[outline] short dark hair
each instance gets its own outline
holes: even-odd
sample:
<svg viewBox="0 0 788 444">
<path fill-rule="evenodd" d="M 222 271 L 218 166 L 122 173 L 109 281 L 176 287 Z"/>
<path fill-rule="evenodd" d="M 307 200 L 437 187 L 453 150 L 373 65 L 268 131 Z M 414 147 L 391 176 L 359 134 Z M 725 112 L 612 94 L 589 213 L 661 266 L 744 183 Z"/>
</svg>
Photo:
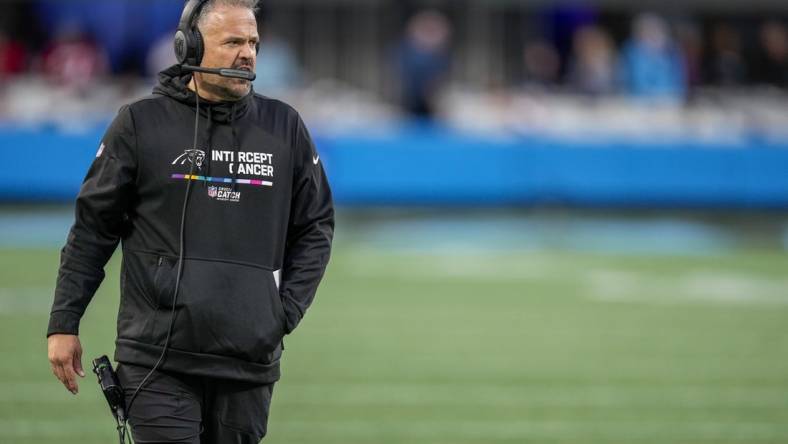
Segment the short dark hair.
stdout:
<svg viewBox="0 0 788 444">
<path fill-rule="evenodd" d="M 247 8 L 257 15 L 260 1 L 258 0 L 207 0 L 205 3 L 200 12 L 195 19 L 194 27 L 198 27 L 200 23 L 204 20 L 204 18 L 214 10 L 216 6 L 221 5 L 243 7 Z"/>
</svg>

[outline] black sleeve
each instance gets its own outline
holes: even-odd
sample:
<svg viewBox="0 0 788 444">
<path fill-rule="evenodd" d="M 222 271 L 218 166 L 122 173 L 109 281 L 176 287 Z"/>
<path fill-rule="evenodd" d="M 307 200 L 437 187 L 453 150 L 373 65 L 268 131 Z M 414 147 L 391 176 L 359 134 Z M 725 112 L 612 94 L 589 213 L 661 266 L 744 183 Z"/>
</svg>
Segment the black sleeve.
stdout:
<svg viewBox="0 0 788 444">
<path fill-rule="evenodd" d="M 76 202 L 75 221 L 62 252 L 53 305 L 48 326 L 47 336 L 58 333 L 69 334 L 78 334 L 80 320 L 104 277 L 104 268 L 119 243 L 136 178 L 137 164 L 133 118 L 129 107 L 123 107 L 107 131 L 95 159 L 83 183 Z"/>
<path fill-rule="evenodd" d="M 329 261 L 334 230 L 334 212 L 331 191 L 322 164 L 309 134 L 303 123 L 299 117 L 296 131 L 294 153 L 294 173 L 293 194 L 280 293 L 283 299 L 287 320 L 286 333 L 291 333 L 301 320 L 314 298 Z"/>
</svg>

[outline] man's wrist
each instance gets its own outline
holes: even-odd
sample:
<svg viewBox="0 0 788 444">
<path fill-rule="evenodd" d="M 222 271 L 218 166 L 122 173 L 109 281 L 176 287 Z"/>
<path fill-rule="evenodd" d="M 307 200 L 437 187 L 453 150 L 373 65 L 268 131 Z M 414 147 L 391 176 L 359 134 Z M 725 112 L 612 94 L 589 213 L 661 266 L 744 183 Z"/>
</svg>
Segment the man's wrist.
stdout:
<svg viewBox="0 0 788 444">
<path fill-rule="evenodd" d="M 81 318 L 81 315 L 70 311 L 55 311 L 50 314 L 49 324 L 47 331 L 47 337 L 57 334 L 79 335 L 79 326 Z"/>
</svg>

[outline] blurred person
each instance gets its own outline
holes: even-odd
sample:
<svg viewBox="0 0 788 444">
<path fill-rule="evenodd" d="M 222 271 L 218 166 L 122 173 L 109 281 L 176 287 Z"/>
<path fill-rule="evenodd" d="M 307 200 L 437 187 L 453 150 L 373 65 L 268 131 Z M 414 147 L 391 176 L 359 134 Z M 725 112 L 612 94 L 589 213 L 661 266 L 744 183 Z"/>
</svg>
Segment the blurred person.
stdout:
<svg viewBox="0 0 788 444">
<path fill-rule="evenodd" d="M 108 58 L 104 50 L 86 35 L 79 24 L 75 22 L 63 23 L 56 35 L 55 39 L 48 45 L 43 54 L 43 71 L 51 83 L 64 88 L 80 91 L 87 91 L 95 84 L 97 80 L 108 73 Z"/>
<path fill-rule="evenodd" d="M 589 26 L 579 30 L 574 38 L 572 53 L 569 65 L 568 82 L 573 89 L 581 93 L 595 95 L 608 94 L 615 91 L 616 83 L 616 50 L 612 39 L 606 31 L 596 26 Z"/>
<path fill-rule="evenodd" d="M 549 41 L 542 39 L 526 42 L 523 51 L 524 81 L 526 87 L 533 87 L 548 88 L 553 87 L 559 84 L 560 80 L 561 61 L 560 56 L 557 50 Z"/>
<path fill-rule="evenodd" d="M 788 30 L 783 23 L 776 21 L 772 21 L 764 24 L 760 30 L 760 49 L 754 65 L 754 80 L 758 83 L 784 88 L 788 87 Z"/>
<path fill-rule="evenodd" d="M 52 0 L 28 0 L 29 3 L 34 3 L 37 17 L 44 29 L 57 29 L 57 25 L 66 21 L 77 21 L 94 36 L 100 36 L 100 44 L 107 57 L 110 71 L 114 73 L 132 73 L 136 75 L 144 73 L 147 51 L 161 35 L 172 28 L 172 22 L 177 19 L 185 0 L 160 0 L 150 1 L 116 0 L 106 1 L 90 0 L 74 1 Z"/>
<path fill-rule="evenodd" d="M 544 35 L 559 55 L 562 64 L 560 68 L 562 77 L 567 75 L 568 64 L 564 62 L 569 60 L 574 46 L 576 34 L 582 29 L 596 24 L 599 16 L 599 7 L 584 0 L 563 0 L 549 3 L 538 16 L 540 24 L 544 26 Z"/>
<path fill-rule="evenodd" d="M 659 16 L 652 14 L 644 14 L 637 17 L 633 23 L 633 36 L 623 47 L 620 62 L 620 74 L 625 92 L 637 98 L 650 99 L 682 100 L 686 96 L 687 88 L 686 71 L 682 55 L 672 39 L 667 23 Z"/>
<path fill-rule="evenodd" d="M 432 10 L 427 10 L 418 13 L 411 18 L 407 24 L 404 38 L 400 45 L 397 56 L 401 88 L 402 102 L 406 110 L 413 116 L 431 118 L 435 113 L 435 104 L 438 93 L 447 76 L 450 65 L 450 57 L 449 48 L 452 32 L 451 26 L 447 18 L 439 12 Z"/>
<path fill-rule="evenodd" d="M 705 83 L 705 52 L 703 36 L 701 31 L 696 24 L 689 22 L 683 22 L 678 24 L 676 32 L 678 48 L 683 56 L 685 69 L 685 76 L 688 87 L 691 88 L 699 87 Z"/>
<path fill-rule="evenodd" d="M 717 24 L 713 29 L 711 38 L 712 42 L 712 50 L 709 69 L 710 82 L 718 86 L 727 87 L 733 87 L 740 86 L 746 82 L 747 78 L 747 67 L 742 52 L 742 46 L 741 35 L 737 29 L 727 24 Z"/>
<path fill-rule="evenodd" d="M 120 305 L 115 356 L 119 380 L 125 389 L 128 418 L 135 442 L 224 443 L 257 443 L 265 436 L 274 383 L 279 379 L 284 336 L 294 331 L 312 302 L 329 260 L 334 226 L 332 198 L 320 158 L 298 113 L 285 103 L 254 94 L 249 74 L 255 70 L 258 36 L 255 12 L 258 0 L 190 0 L 185 8 L 175 43 L 179 63 L 162 72 L 153 94 L 122 108 L 106 133 L 76 201 L 76 219 L 64 246 L 47 334 L 50 364 L 57 378 L 75 395 L 78 391 L 77 376 L 84 377 L 79 329 L 81 318 L 104 277 L 104 267 L 121 241 L 123 246 Z M 236 69 L 223 75 L 190 73 L 195 67 Z"/>
<path fill-rule="evenodd" d="M 19 74 L 25 71 L 27 64 L 27 52 L 24 44 L 16 40 L 12 39 L 0 28 L 0 80 Z"/>
</svg>

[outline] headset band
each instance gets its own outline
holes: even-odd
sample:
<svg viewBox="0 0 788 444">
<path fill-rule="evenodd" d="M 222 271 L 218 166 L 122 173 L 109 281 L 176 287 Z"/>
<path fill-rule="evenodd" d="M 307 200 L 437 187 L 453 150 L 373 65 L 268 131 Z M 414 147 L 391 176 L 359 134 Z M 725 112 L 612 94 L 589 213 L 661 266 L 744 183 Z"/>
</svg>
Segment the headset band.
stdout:
<svg viewBox="0 0 788 444">
<path fill-rule="evenodd" d="M 209 0 L 189 0 L 183 11 L 179 24 L 178 29 L 184 32 L 191 31 L 193 26 L 193 22 L 195 18 L 200 12 L 205 4 Z"/>
</svg>

